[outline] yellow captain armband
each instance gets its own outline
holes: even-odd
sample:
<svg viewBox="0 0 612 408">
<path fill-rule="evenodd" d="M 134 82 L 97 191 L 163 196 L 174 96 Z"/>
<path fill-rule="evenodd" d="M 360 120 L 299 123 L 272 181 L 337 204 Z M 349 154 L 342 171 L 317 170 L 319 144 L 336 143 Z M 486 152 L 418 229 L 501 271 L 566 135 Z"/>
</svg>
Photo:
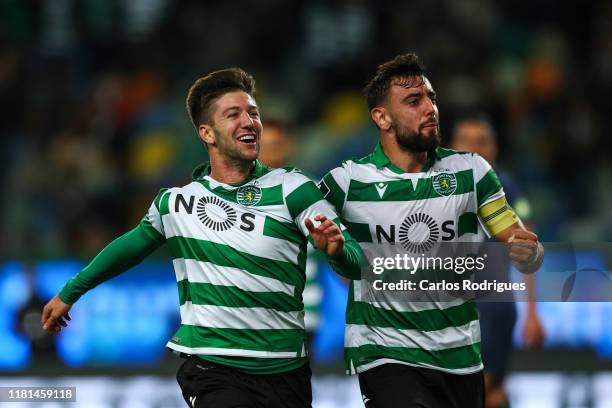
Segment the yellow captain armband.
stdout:
<svg viewBox="0 0 612 408">
<path fill-rule="evenodd" d="M 501 197 L 486 204 L 479 208 L 478 213 L 484 225 L 491 235 L 495 235 L 509 227 L 514 223 L 519 222 L 519 219 L 514 211 L 507 202 L 505 197 Z"/>
</svg>

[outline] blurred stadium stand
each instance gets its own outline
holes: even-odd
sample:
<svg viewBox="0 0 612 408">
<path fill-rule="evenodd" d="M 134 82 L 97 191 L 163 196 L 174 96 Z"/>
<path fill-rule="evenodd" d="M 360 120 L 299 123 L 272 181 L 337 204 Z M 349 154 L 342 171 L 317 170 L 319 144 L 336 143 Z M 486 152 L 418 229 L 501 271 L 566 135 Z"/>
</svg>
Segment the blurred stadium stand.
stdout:
<svg viewBox="0 0 612 408">
<path fill-rule="evenodd" d="M 421 57 L 438 94 L 443 136 L 464 112 L 476 110 L 488 113 L 499 135 L 503 167 L 512 171 L 533 204 L 533 219 L 541 240 L 551 242 L 608 242 L 612 240 L 612 154 L 606 131 L 612 127 L 607 101 L 612 91 L 612 3 L 603 1 L 588 2 L 540 0 L 522 2 L 474 0 L 364 1 L 357 0 L 224 2 L 220 1 L 118 0 L 0 1 L 0 182 L 2 186 L 0 240 L 0 386 L 31 381 L 83 382 L 83 390 L 113 388 L 123 397 L 82 406 L 180 406 L 179 387 L 169 383 L 179 361 L 162 347 L 178 323 L 176 291 L 171 266 L 160 253 L 147 263 L 86 295 L 74 310 L 72 327 L 53 340 L 39 331 L 36 312 L 79 268 L 108 242 L 139 222 L 159 188 L 188 183 L 192 168 L 206 159 L 206 152 L 195 135 L 184 109 L 186 91 L 195 78 L 215 69 L 239 65 L 255 75 L 263 118 L 277 118 L 291 124 L 297 147 L 293 164 L 318 177 L 347 157 L 365 155 L 377 141 L 359 90 L 379 63 L 399 53 L 414 51 Z M 548 336 L 545 351 L 517 353 L 512 366 L 521 372 L 509 378 L 508 387 L 516 407 L 611 407 L 612 313 L 611 303 L 565 303 L 541 303 L 540 309 Z M 354 379 L 343 378 L 340 354 L 343 287 L 323 266 L 319 278 L 324 293 L 320 330 L 313 343 L 316 407 L 361 406 Z M 129 390 L 138 385 L 158 389 L 165 402 L 134 402 Z M 96 375 L 130 378 L 126 382 Z"/>
</svg>

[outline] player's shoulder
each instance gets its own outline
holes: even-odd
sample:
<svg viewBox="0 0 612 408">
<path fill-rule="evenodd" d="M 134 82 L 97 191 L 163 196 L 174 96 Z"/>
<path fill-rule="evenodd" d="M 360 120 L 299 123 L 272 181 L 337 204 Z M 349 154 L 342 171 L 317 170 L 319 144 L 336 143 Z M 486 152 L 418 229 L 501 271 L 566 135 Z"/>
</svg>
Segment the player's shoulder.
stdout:
<svg viewBox="0 0 612 408">
<path fill-rule="evenodd" d="M 453 169 L 454 168 L 459 170 L 465 168 L 472 168 L 476 166 L 481 166 L 486 162 L 481 156 L 476 153 L 451 149 L 449 148 L 438 147 L 435 151 L 435 154 L 441 166 Z"/>
<path fill-rule="evenodd" d="M 159 207 L 166 203 L 176 199 L 176 197 L 183 195 L 183 196 L 187 196 L 194 195 L 199 190 L 196 186 L 197 182 L 191 182 L 183 186 L 165 187 L 160 189 L 155 197 L 154 201 Z"/>
<path fill-rule="evenodd" d="M 348 158 L 342 161 L 340 165 L 331 169 L 327 174 L 332 174 L 335 176 L 339 176 L 341 175 L 350 178 L 351 174 L 362 165 L 373 165 L 371 158 L 371 154 L 360 158 L 354 157 Z"/>
<path fill-rule="evenodd" d="M 277 172 L 277 174 L 283 176 L 283 183 L 299 183 L 299 184 L 310 181 L 314 180 L 306 174 L 302 169 L 295 167 L 288 166 L 286 167 L 278 168 L 273 170 L 273 172 Z"/>
<path fill-rule="evenodd" d="M 357 166 L 375 166 L 375 152 L 373 151 L 368 154 L 364 156 L 360 157 L 352 157 L 347 159 L 343 161 L 341 166 L 345 168 L 350 169 Z"/>
</svg>

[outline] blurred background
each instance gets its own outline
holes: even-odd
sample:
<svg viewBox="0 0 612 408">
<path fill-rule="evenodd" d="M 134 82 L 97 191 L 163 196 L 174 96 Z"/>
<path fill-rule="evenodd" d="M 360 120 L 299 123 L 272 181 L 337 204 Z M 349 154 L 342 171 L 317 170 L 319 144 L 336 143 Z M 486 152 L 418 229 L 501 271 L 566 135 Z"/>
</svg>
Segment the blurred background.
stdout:
<svg viewBox="0 0 612 408">
<path fill-rule="evenodd" d="M 299 166 L 315 180 L 346 158 L 366 155 L 378 141 L 360 90 L 379 63 L 405 51 L 419 54 L 438 96 L 443 137 L 446 142 L 457 120 L 474 111 L 487 116 L 497 133 L 499 148 L 497 164 L 511 173 L 530 204 L 530 217 L 541 240 L 552 242 L 610 242 L 612 237 L 612 169 L 608 131 L 612 126 L 608 100 L 612 90 L 612 2 L 451 0 L 395 1 L 298 1 L 46 0 L 33 1 L 1 0 L 0 5 L 0 182 L 2 186 L 0 237 L 0 385 L 56 384 L 77 387 L 78 406 L 113 407 L 175 407 L 183 404 L 173 377 L 180 360 L 162 347 L 179 323 L 176 286 L 171 264 L 162 250 L 137 268 L 87 294 L 75 307 L 72 327 L 53 339 L 38 330 L 40 309 L 104 244 L 136 225 L 160 188 L 188 184 L 192 169 L 207 158 L 183 107 L 187 90 L 195 79 L 215 69 L 238 65 L 255 76 L 268 145 L 262 151 L 272 160 Z M 612 407 L 612 309 L 608 303 L 539 303 L 538 309 L 547 336 L 542 350 L 521 350 L 521 303 L 515 341 L 518 349 L 513 355 L 506 387 L 514 407 Z M 356 379 L 343 376 L 341 353 L 346 287 L 314 256 L 309 264 L 310 285 L 305 295 L 312 334 L 315 407 L 361 407 Z M 601 268 L 609 270 L 610 258 L 590 253 Z"/>
</svg>

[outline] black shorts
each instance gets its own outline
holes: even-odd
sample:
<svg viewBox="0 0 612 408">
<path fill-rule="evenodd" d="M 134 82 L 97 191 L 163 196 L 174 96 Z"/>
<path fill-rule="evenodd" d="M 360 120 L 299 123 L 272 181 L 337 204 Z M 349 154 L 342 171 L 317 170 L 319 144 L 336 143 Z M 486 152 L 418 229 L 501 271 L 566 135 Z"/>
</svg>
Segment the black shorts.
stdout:
<svg viewBox="0 0 612 408">
<path fill-rule="evenodd" d="M 310 408 L 312 402 L 311 379 L 312 374 L 308 363 L 294 370 L 278 374 L 266 375 L 258 375 L 248 374 L 231 367 L 206 361 L 196 356 L 190 356 L 180 367 L 177 374 L 177 380 L 181 388 L 183 396 L 189 407 L 198 408 Z"/>
<path fill-rule="evenodd" d="M 359 374 L 359 381 L 363 400 L 367 408 L 484 408 L 484 380 L 482 371 L 476 373 L 464 375 L 451 374 L 436 370 L 399 364 L 384 364 Z"/>
</svg>

